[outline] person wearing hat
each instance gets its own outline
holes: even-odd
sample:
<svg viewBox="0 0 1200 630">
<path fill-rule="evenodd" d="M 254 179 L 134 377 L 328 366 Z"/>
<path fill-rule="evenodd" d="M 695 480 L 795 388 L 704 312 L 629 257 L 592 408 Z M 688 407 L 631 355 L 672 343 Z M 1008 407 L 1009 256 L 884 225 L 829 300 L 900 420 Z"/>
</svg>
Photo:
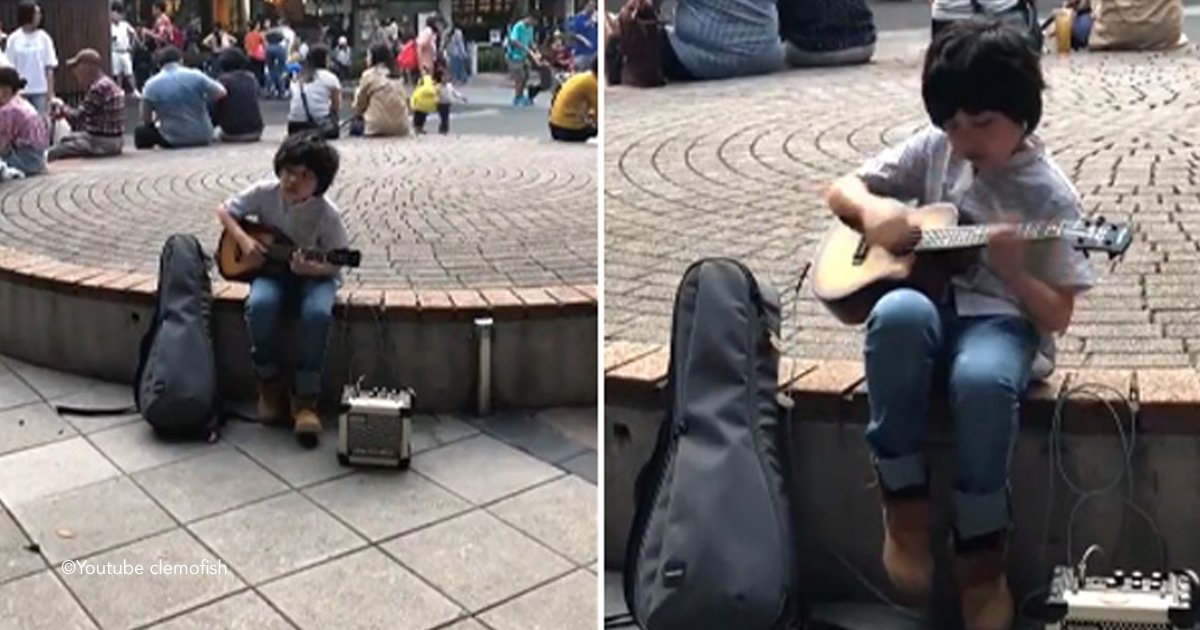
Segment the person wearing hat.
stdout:
<svg viewBox="0 0 1200 630">
<path fill-rule="evenodd" d="M 103 58 L 95 49 L 85 48 L 68 60 L 67 64 L 77 82 L 88 87 L 86 94 L 79 107 L 70 109 L 56 99 L 52 108 L 52 116 L 56 119 L 66 119 L 73 130 L 57 142 L 48 152 L 48 160 L 54 160 L 73 157 L 100 157 L 118 155 L 123 150 L 125 127 L 125 92 L 117 83 L 105 74 Z"/>
<path fill-rule="evenodd" d="M 6 179 L 12 178 L 9 169 L 15 169 L 22 175 L 34 175 L 45 171 L 48 140 L 48 130 L 44 121 L 31 103 L 18 93 L 28 85 L 14 67 L 2 67 L 0 71 L 0 158 L 6 167 L 1 175 Z"/>
</svg>

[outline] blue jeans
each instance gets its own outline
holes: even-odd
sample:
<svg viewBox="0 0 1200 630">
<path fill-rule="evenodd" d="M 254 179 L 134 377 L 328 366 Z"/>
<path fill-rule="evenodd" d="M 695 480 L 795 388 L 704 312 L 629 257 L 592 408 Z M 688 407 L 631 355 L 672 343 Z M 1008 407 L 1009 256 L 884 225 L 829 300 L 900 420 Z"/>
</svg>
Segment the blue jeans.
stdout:
<svg viewBox="0 0 1200 630">
<path fill-rule="evenodd" d="M 469 79 L 468 64 L 468 57 L 450 56 L 449 59 L 451 74 L 455 83 L 459 85 L 465 85 Z"/>
<path fill-rule="evenodd" d="M 878 302 L 868 318 L 865 351 L 865 361 L 870 410 L 866 437 L 884 491 L 895 492 L 919 488 L 927 483 L 926 461 L 923 449 L 930 392 L 944 392 L 948 395 L 956 443 L 954 497 L 956 512 L 955 529 L 960 539 L 969 539 L 1003 530 L 1009 525 L 1008 469 L 1016 436 L 1020 398 L 1029 381 L 1031 365 L 1041 337 L 1029 320 L 1015 316 L 958 317 L 951 308 L 939 309 L 927 296 L 910 288 L 890 291 Z"/>
<path fill-rule="evenodd" d="M 278 95 L 283 95 L 286 91 L 286 84 L 285 79 L 287 59 L 287 52 L 282 44 L 271 44 L 266 47 L 266 68 L 268 79 L 268 90 L 273 92 Z"/>
<path fill-rule="evenodd" d="M 281 313 L 294 306 L 299 319 L 301 345 L 295 379 L 296 394 L 300 397 L 317 397 L 320 393 L 321 379 L 337 286 L 334 278 L 310 278 L 297 276 L 291 273 L 273 277 L 262 276 L 253 280 L 245 306 L 245 315 L 252 343 L 251 356 L 257 377 L 261 380 L 273 378 L 279 374 L 276 332 Z"/>
<path fill-rule="evenodd" d="M 0 156 L 1 160 L 10 167 L 18 169 L 28 176 L 40 174 L 46 172 L 46 151 L 25 147 L 15 147 Z"/>
</svg>

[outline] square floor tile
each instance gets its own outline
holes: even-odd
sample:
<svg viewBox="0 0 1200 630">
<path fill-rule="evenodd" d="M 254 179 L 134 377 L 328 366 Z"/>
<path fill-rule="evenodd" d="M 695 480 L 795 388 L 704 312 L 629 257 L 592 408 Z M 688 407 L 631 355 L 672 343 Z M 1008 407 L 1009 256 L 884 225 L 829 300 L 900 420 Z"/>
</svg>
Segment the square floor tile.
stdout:
<svg viewBox="0 0 1200 630">
<path fill-rule="evenodd" d="M 597 450 L 598 442 L 598 411 L 596 407 L 567 407 L 548 409 L 535 413 L 534 420 L 554 428 L 569 439 L 578 444 L 591 450 Z"/>
<path fill-rule="evenodd" d="M 62 419 L 48 405 L 39 402 L 0 412 L 0 455 L 24 449 L 33 446 L 74 437 L 78 434 L 73 427 Z"/>
<path fill-rule="evenodd" d="M 244 592 L 226 598 L 201 608 L 154 626 L 153 630 L 207 630 L 218 628 L 225 630 L 290 630 L 294 627 L 289 623 L 256 594 L 252 592 Z"/>
<path fill-rule="evenodd" d="M 428 415 L 418 415 L 413 418 L 412 450 L 417 453 L 480 433 L 477 428 L 454 416 L 445 414 L 436 416 Z"/>
<path fill-rule="evenodd" d="M 413 471 L 403 472 L 369 472 L 365 471 L 305 489 L 304 493 L 368 538 L 375 541 L 416 528 L 472 508 L 470 504 L 444 490 Z"/>
<path fill-rule="evenodd" d="M 188 527 L 253 585 L 290 571 L 319 562 L 331 556 L 367 544 L 364 540 L 307 500 L 294 493 L 266 500 L 192 524 Z"/>
<path fill-rule="evenodd" d="M 54 400 L 53 404 L 89 409 L 102 408 L 107 409 L 125 407 L 133 404 L 132 386 L 117 384 L 103 384 L 94 386 Z M 145 423 L 139 414 L 133 413 L 101 416 L 87 416 L 67 415 L 63 417 L 83 434 L 90 434 L 117 426 L 138 422 Z"/>
<path fill-rule="evenodd" d="M 310 450 L 301 447 L 293 433 L 285 427 L 271 427 L 242 422 L 230 424 L 223 435 L 225 442 L 234 445 L 260 464 L 270 470 L 293 486 L 304 486 L 349 474 L 352 470 L 339 464 L 336 457 L 337 439 L 336 427 L 327 425 L 317 448 Z"/>
<path fill-rule="evenodd" d="M 67 559 L 76 559 L 175 527 L 175 522 L 127 478 L 121 477 L 107 480 L 65 492 L 44 497 L 18 505 L 13 510 L 15 516 L 39 543 L 43 552 L 51 563 L 56 565 Z"/>
<path fill-rule="evenodd" d="M 182 529 L 177 529 L 80 561 L 98 569 L 109 568 L 115 571 L 130 567 L 142 567 L 142 574 L 93 574 L 76 564 L 73 574 L 66 575 L 62 568 L 58 569 L 67 584 L 104 629 L 124 629 L 149 623 L 202 604 L 242 588 L 244 584 L 230 571 L 229 567 L 201 546 Z"/>
<path fill-rule="evenodd" d="M 596 627 L 597 611 L 596 597 L 597 577 L 585 571 L 580 570 L 554 582 L 519 597 L 481 615 L 484 622 L 498 630 L 592 630 Z"/>
<path fill-rule="evenodd" d="M 185 523 L 288 490 L 288 486 L 240 452 L 230 448 L 219 450 L 182 461 L 137 473 L 134 478 L 175 517 Z"/>
<path fill-rule="evenodd" d="M 123 470 L 128 473 L 132 473 L 227 448 L 223 443 L 210 444 L 202 441 L 167 441 L 157 437 L 148 423 L 132 423 L 89 435 L 92 442 Z"/>
<path fill-rule="evenodd" d="M 82 438 L 77 437 L 28 449 L 0 457 L 0 500 L 11 508 L 20 503 L 120 475 L 119 471 L 94 448 Z"/>
<path fill-rule="evenodd" d="M 48 570 L 27 577 L 0 585 L 0 627 L 16 630 L 90 630 L 96 628 L 67 590 Z"/>
<path fill-rule="evenodd" d="M 6 370 L 0 373 L 0 410 L 24 405 L 40 401 L 39 395 L 13 372 Z"/>
<path fill-rule="evenodd" d="M 414 456 L 412 467 L 452 491 L 478 504 L 494 500 L 564 474 L 551 466 L 487 436 L 480 435 Z"/>
<path fill-rule="evenodd" d="M 386 628 L 390 630 L 426 630 L 447 622 L 463 614 L 459 607 L 378 550 L 370 548 L 318 566 L 264 586 L 262 592 L 303 629 L 322 630 L 328 628 L 365 629 Z"/>
<path fill-rule="evenodd" d="M 92 387 L 109 384 L 102 381 L 67 373 L 9 359 L 8 366 L 45 399 L 49 400 L 75 394 Z M 131 388 L 125 385 L 126 392 Z"/>
<path fill-rule="evenodd" d="M 580 565 L 588 563 L 597 558 L 597 512 L 596 508 L 597 490 L 595 486 L 574 476 L 568 476 L 510 498 L 492 506 L 488 510 L 505 521 L 530 535 Z"/>
<path fill-rule="evenodd" d="M 384 545 L 386 551 L 470 610 L 477 611 L 570 570 L 571 564 L 484 511 L 475 511 L 468 514 L 399 538 Z"/>
<path fill-rule="evenodd" d="M 557 463 L 568 459 L 585 451 L 588 447 L 575 442 L 548 423 L 534 419 L 526 412 L 504 412 L 497 415 L 481 418 L 473 418 L 472 422 L 485 432 L 536 457 L 544 462 Z"/>
<path fill-rule="evenodd" d="M 0 508 L 0 583 L 8 580 L 44 569 L 45 565 L 38 554 L 30 551 L 26 548 L 31 542 L 25 535 L 6 511 Z"/>
<path fill-rule="evenodd" d="M 567 460 L 559 464 L 563 469 L 594 485 L 598 485 L 598 463 L 596 451 L 588 451 L 584 453 Z"/>
</svg>

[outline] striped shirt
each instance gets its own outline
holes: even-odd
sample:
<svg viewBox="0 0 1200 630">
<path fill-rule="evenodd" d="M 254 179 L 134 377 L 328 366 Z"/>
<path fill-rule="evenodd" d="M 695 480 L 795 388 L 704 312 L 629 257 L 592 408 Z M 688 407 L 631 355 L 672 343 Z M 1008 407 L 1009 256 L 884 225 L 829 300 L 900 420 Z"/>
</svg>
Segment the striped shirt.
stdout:
<svg viewBox="0 0 1200 630">
<path fill-rule="evenodd" d="M 84 131 L 91 135 L 110 137 L 122 137 L 125 130 L 125 93 L 110 77 L 102 75 L 89 88 L 77 112 Z"/>
<path fill-rule="evenodd" d="M 781 69 L 783 62 L 783 51 L 779 36 L 778 14 L 775 0 L 680 0 L 675 14 L 674 25 L 667 28 L 669 43 L 682 65 L 695 77 L 701 79 L 715 79 L 766 73 Z"/>
<path fill-rule="evenodd" d="M 967 19 L 979 15 L 971 0 L 934 0 L 931 5 L 931 17 L 935 20 L 946 20 Z M 1010 10 L 1019 4 L 1019 0 L 977 0 L 979 9 L 986 15 L 995 15 Z"/>
<path fill-rule="evenodd" d="M 30 103 L 20 96 L 14 96 L 9 102 L 0 107 L 0 153 L 7 153 L 14 149 L 25 148 L 37 150 L 44 150 L 48 148 L 49 142 L 47 126 Z"/>
</svg>

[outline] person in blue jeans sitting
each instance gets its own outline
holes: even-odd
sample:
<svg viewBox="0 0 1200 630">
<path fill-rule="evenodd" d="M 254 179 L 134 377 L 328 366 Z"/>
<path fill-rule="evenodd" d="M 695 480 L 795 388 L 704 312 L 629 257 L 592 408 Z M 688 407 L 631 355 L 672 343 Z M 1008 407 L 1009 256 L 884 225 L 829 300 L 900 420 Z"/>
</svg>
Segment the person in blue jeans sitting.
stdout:
<svg viewBox="0 0 1200 630">
<path fill-rule="evenodd" d="M 298 256 L 291 260 L 289 270 L 281 275 L 262 275 L 253 280 L 244 309 L 251 342 L 251 357 L 259 384 L 258 417 L 265 424 L 290 417 L 301 444 L 312 449 L 317 443 L 322 424 L 316 410 L 321 386 L 321 376 L 339 279 L 337 266 L 308 261 Z M 276 177 L 255 184 L 228 200 L 216 213 L 223 228 L 232 234 L 244 255 L 252 259 L 263 257 L 263 247 L 243 230 L 238 221 L 254 220 L 261 225 L 277 229 L 301 248 L 323 250 L 347 248 L 349 239 L 338 208 L 325 196 L 339 168 L 339 153 L 314 131 L 287 136 L 273 158 Z M 290 401 L 286 382 L 280 372 L 276 330 L 281 315 L 294 308 L 298 314 L 300 341 L 294 395 Z"/>
<path fill-rule="evenodd" d="M 1044 82 L 1037 57 L 1020 30 L 994 21 L 963 20 L 947 26 L 935 37 L 926 54 L 922 83 L 923 103 L 932 124 L 831 185 L 826 200 L 838 218 L 863 233 L 868 242 L 899 254 L 911 250 L 921 235 L 906 222 L 904 199 L 923 205 L 942 201 L 956 206 L 963 222 L 995 225 L 988 245 L 975 265 L 953 276 L 946 296 L 931 296 L 905 287 L 892 290 L 879 300 L 868 318 L 864 354 L 870 413 L 866 438 L 880 484 L 885 536 L 881 561 L 895 587 L 916 602 L 927 602 L 932 574 L 929 481 L 923 449 L 930 395 L 948 396 L 955 438 L 954 507 L 955 566 L 965 626 L 973 630 L 1008 629 L 1014 610 L 1005 575 L 1007 532 L 1010 526 L 1009 463 L 1015 441 L 1021 395 L 1032 378 L 1046 377 L 1053 364 L 1053 335 L 1069 327 L 1076 298 L 1095 283 L 1093 273 L 1083 256 L 1062 240 L 1023 246 L 1008 221 L 1072 220 L 1081 215 L 1081 203 L 1076 190 L 1034 133 L 1042 116 Z"/>
</svg>

